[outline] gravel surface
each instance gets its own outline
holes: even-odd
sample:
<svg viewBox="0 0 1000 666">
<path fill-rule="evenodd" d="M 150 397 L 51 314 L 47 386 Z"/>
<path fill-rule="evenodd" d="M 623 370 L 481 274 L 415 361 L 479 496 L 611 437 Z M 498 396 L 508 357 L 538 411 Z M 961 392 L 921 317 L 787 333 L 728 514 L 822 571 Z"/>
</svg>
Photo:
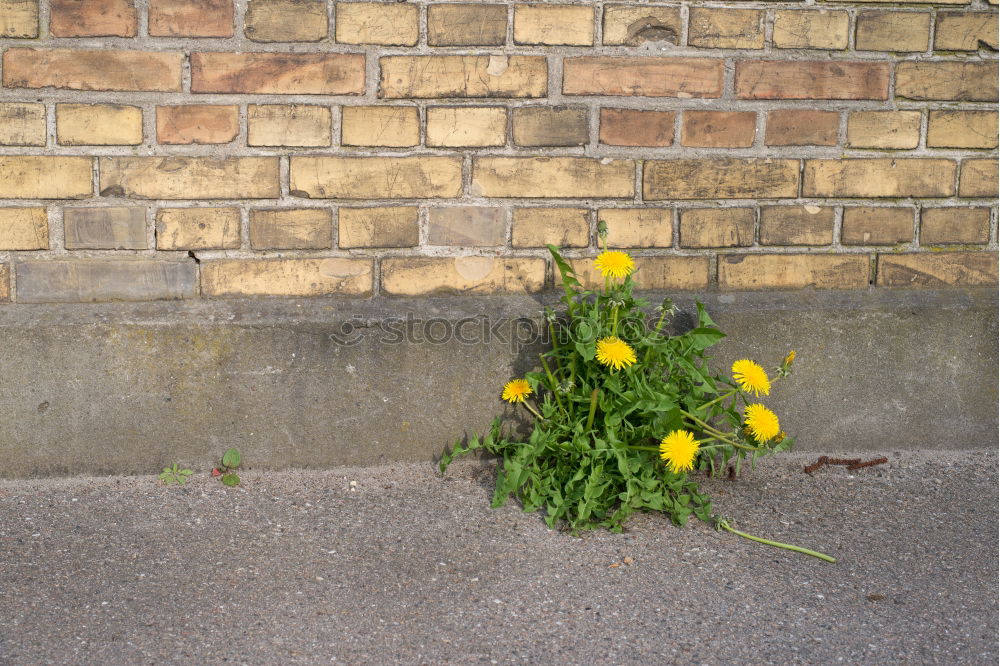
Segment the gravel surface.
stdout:
<svg viewBox="0 0 1000 666">
<path fill-rule="evenodd" d="M 276 663 L 775 663 L 998 663 L 998 464 L 996 452 L 887 453 L 889 464 L 853 472 L 830 466 L 808 476 L 803 470 L 817 455 L 792 454 L 766 461 L 738 481 L 708 480 L 717 511 L 748 532 L 821 550 L 839 558 L 837 565 L 750 542 L 695 522 L 680 530 L 658 515 L 636 516 L 624 534 L 592 533 L 579 538 L 547 529 L 539 517 L 513 507 L 489 509 L 493 470 L 474 463 L 455 464 L 444 479 L 428 464 L 275 473 L 248 471 L 241 488 L 228 490 L 205 473 L 182 487 L 163 487 L 151 476 L 0 482 L 0 664 Z"/>
</svg>

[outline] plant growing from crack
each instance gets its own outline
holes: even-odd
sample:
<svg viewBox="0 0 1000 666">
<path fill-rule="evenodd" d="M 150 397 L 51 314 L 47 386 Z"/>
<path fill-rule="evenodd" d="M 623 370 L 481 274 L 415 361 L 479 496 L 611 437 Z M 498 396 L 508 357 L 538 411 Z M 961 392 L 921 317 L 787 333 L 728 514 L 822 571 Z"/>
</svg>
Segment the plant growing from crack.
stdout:
<svg viewBox="0 0 1000 666">
<path fill-rule="evenodd" d="M 165 467 L 157 478 L 166 485 L 176 484 L 183 485 L 187 482 L 188 478 L 193 474 L 193 470 L 189 469 L 181 469 L 176 462 L 171 466 Z"/>
<path fill-rule="evenodd" d="M 241 465 L 241 455 L 237 448 L 230 448 L 223 455 L 220 466 L 212 469 L 212 477 L 221 477 L 221 482 L 228 487 L 233 487 L 240 484 L 240 478 L 234 470 Z"/>
</svg>

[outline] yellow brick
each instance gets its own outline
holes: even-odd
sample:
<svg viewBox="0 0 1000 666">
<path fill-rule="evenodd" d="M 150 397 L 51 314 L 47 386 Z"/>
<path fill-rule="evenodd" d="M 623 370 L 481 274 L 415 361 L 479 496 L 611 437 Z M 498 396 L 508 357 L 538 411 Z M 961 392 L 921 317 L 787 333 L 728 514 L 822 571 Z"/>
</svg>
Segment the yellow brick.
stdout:
<svg viewBox="0 0 1000 666">
<path fill-rule="evenodd" d="M 0 145 L 41 146 L 46 145 L 46 119 L 45 106 L 41 104 L 19 103 L 0 103 Z"/>
<path fill-rule="evenodd" d="M 329 249 L 332 245 L 332 221 L 331 210 L 324 208 L 252 210 L 250 214 L 249 236 L 251 247 L 256 250 L 267 249 Z"/>
<path fill-rule="evenodd" d="M 369 296 L 372 290 L 372 260 L 355 258 L 318 258 L 312 259 L 241 260 L 218 260 L 201 262 L 202 294 L 209 297 L 281 296 L 316 296 L 339 295 Z"/>
<path fill-rule="evenodd" d="M 793 48 L 839 50 L 848 48 L 849 14 L 844 11 L 812 11 L 780 10 L 775 13 L 772 38 L 774 46 L 778 48 Z"/>
<path fill-rule="evenodd" d="M 462 46 L 471 45 L 500 46 L 506 43 L 507 29 L 507 6 L 503 4 L 450 4 L 430 4 L 427 8 L 427 43 L 432 46 Z"/>
<path fill-rule="evenodd" d="M 0 264 L 0 302 L 6 302 L 10 300 L 10 290 L 9 277 L 10 275 L 9 266 L 5 264 Z"/>
<path fill-rule="evenodd" d="M 908 61 L 898 63 L 896 67 L 896 84 L 895 91 L 897 97 L 918 100 L 944 100 L 996 102 L 998 95 L 998 72 L 995 62 L 959 61 Z"/>
<path fill-rule="evenodd" d="M 875 11 L 873 12 L 860 12 L 857 19 L 855 46 L 857 50 L 901 52 L 915 52 L 927 50 L 929 45 L 930 23 L 930 14 L 923 12 L 901 12 Z"/>
<path fill-rule="evenodd" d="M 589 243 L 589 218 L 587 209 L 579 208 L 537 208 L 516 208 L 513 214 L 512 247 L 543 247 L 550 244 L 559 247 L 586 247 Z"/>
<path fill-rule="evenodd" d="M 615 160 L 605 163 L 598 159 L 567 157 L 484 157 L 474 159 L 471 192 L 474 196 L 498 197 L 591 198 L 609 198 L 630 197 L 634 195 L 634 162 L 627 160 Z"/>
<path fill-rule="evenodd" d="M 954 194 L 955 162 L 945 159 L 900 159 L 832 159 L 806 160 L 803 179 L 803 196 L 838 197 L 944 197 Z"/>
<path fill-rule="evenodd" d="M 260 42 L 288 42 L 299 41 L 312 42 L 326 39 L 328 32 L 328 20 L 325 0 L 250 0 L 246 11 L 244 32 L 249 39 Z"/>
<path fill-rule="evenodd" d="M 684 256 L 654 256 L 652 257 L 634 257 L 636 268 L 633 278 L 638 289 L 655 290 L 693 290 L 708 288 L 710 260 L 707 256 L 690 257 Z M 594 267 L 593 259 L 576 259 L 569 262 L 585 288 L 592 289 L 603 287 L 605 280 Z M 554 268 L 554 272 L 558 277 L 558 270 Z"/>
<path fill-rule="evenodd" d="M 720 159 L 694 159 L 650 160 L 645 162 L 643 168 L 643 200 L 755 198 L 785 198 L 797 196 L 799 180 L 799 160 L 718 158 Z"/>
<path fill-rule="evenodd" d="M 278 157 L 244 157 L 221 159 L 202 157 L 100 157 L 100 188 L 102 196 L 122 196 L 140 199 L 231 199 L 276 198 L 280 197 Z"/>
<path fill-rule="evenodd" d="M 342 144 L 348 146 L 408 147 L 418 145 L 420 141 L 420 125 L 417 107 L 411 106 L 345 106 L 342 110 Z"/>
<path fill-rule="evenodd" d="M 535 292 L 543 289 L 545 276 L 545 260 L 538 258 L 519 258 L 465 256 L 452 258 L 438 257 L 421 257 L 387 258 L 382 260 L 382 283 L 384 292 L 394 295 L 415 295 L 456 292 L 463 293 L 516 292 Z"/>
<path fill-rule="evenodd" d="M 331 145 L 331 112 L 328 107 L 300 105 L 248 105 L 248 146 L 291 146 L 296 147 L 327 146 Z"/>
<path fill-rule="evenodd" d="M 383 247 L 412 247 L 418 245 L 418 208 L 414 206 L 399 206 L 401 207 L 339 208 L 339 247 L 344 248 Z"/>
<path fill-rule="evenodd" d="M 419 12 L 417 5 L 410 3 L 386 2 L 336 2 L 336 41 L 341 43 L 412 46 L 417 43 L 419 32 L 418 22 Z"/>
<path fill-rule="evenodd" d="M 763 11 L 751 9 L 716 9 L 693 7 L 690 12 L 688 35 L 688 43 L 692 46 L 708 48 L 761 49 L 764 45 Z"/>
<path fill-rule="evenodd" d="M 720 288 L 737 290 L 750 289 L 786 289 L 811 287 L 821 289 L 866 289 L 869 285 L 869 255 L 850 254 L 842 255 L 795 254 L 747 254 L 720 256 L 718 260 L 718 276 Z"/>
<path fill-rule="evenodd" d="M 93 166 L 91 157 L 45 156 L 0 156 L 0 199 L 77 199 L 90 197 L 93 192 L 92 178 Z"/>
<path fill-rule="evenodd" d="M 585 6 L 563 5 L 537 5 L 515 4 L 513 33 L 515 43 L 534 45 L 564 45 L 587 46 L 594 44 L 594 21 L 593 8 Z"/>
<path fill-rule="evenodd" d="M 889 255 L 880 254 L 878 258 L 878 285 L 885 287 L 917 288 L 922 287 L 935 288 L 945 286 L 973 286 L 996 285 L 998 280 L 997 259 L 997 252 L 942 252 L 938 253 L 913 253 Z"/>
<path fill-rule="evenodd" d="M 731 247 L 748 246 L 753 245 L 754 237 L 755 211 L 750 208 L 707 208 L 682 210 L 680 214 L 680 247 L 687 248 Z"/>
<path fill-rule="evenodd" d="M 433 246 L 479 247 L 502 246 L 506 244 L 506 227 L 505 210 L 501 208 L 477 206 L 435 206 L 428 211 L 427 235 L 427 244 Z"/>
<path fill-rule="evenodd" d="M 998 45 L 998 27 L 997 14 L 986 12 L 942 12 L 937 15 L 934 48 L 940 50 L 967 50 L 974 51 L 984 46 L 995 51 Z"/>
<path fill-rule="evenodd" d="M 158 250 L 238 249 L 240 245 L 240 209 L 229 207 L 205 208 L 170 208 L 157 210 L 156 219 L 156 244 Z"/>
<path fill-rule="evenodd" d="M 847 145 L 856 148 L 915 149 L 919 143 L 921 116 L 920 111 L 863 111 L 851 113 L 849 117 Z"/>
<path fill-rule="evenodd" d="M 49 250 L 48 221 L 46 210 L 40 207 L 32 208 L 0 208 L 0 250 Z"/>
<path fill-rule="evenodd" d="M 622 208 L 618 209 L 602 209 L 598 211 L 598 220 L 607 223 L 607 242 L 610 247 L 633 248 L 671 247 L 673 243 L 673 210 L 664 208 Z"/>
<path fill-rule="evenodd" d="M 381 72 L 379 96 L 386 98 L 448 98 L 471 97 L 544 97 L 547 93 L 547 60 L 540 56 L 466 56 L 392 56 L 380 58 Z"/>
<path fill-rule="evenodd" d="M 998 197 L 998 165 L 996 157 L 987 159 L 967 159 L 962 162 L 960 177 L 959 196 L 964 197 Z"/>
<path fill-rule="evenodd" d="M 502 107 L 428 107 L 427 112 L 426 142 L 429 147 L 480 147 L 501 146 L 506 143 L 507 111 Z"/>
<path fill-rule="evenodd" d="M 927 147 L 944 147 L 989 149 L 998 147 L 998 115 L 996 111 L 930 111 L 927 138 Z"/>
<path fill-rule="evenodd" d="M 603 44 L 608 45 L 638 46 L 644 43 L 661 41 L 677 45 L 682 31 L 682 21 L 679 8 L 673 7 L 622 5 L 605 5 L 603 19 Z"/>
<path fill-rule="evenodd" d="M 56 104 L 56 123 L 58 143 L 62 145 L 137 145 L 143 142 L 142 113 L 141 108 L 130 106 L 112 105 Z"/>
<path fill-rule="evenodd" d="M 985 244 L 989 241 L 990 208 L 926 208 L 921 212 L 920 241 L 921 245 L 938 244 Z"/>
<path fill-rule="evenodd" d="M 886 207 L 845 207 L 843 212 L 842 233 L 842 243 L 846 245 L 892 245 L 900 243 L 907 243 L 913 240 L 914 224 L 914 210 L 910 208 Z"/>
<path fill-rule="evenodd" d="M 588 110 L 584 107 L 547 106 L 516 107 L 512 111 L 512 135 L 516 145 L 533 147 L 550 146 L 577 146 L 586 145 L 589 140 L 589 131 Z"/>
<path fill-rule="evenodd" d="M 830 207 L 804 206 L 793 205 L 791 206 L 769 206 L 761 208 L 759 237 L 761 245 L 774 246 L 811 246 L 828 245 L 833 242 L 834 222 L 834 209 Z"/>
<path fill-rule="evenodd" d="M 300 157 L 292 156 L 290 170 L 290 188 L 293 195 L 314 198 L 359 199 L 378 199 L 451 198 L 458 197 L 462 191 L 462 158 L 457 156 L 385 157 L 336 157 L 330 156 Z"/>
<path fill-rule="evenodd" d="M 38 12 L 39 0 L 0 0 L 0 38 L 38 38 Z"/>
</svg>

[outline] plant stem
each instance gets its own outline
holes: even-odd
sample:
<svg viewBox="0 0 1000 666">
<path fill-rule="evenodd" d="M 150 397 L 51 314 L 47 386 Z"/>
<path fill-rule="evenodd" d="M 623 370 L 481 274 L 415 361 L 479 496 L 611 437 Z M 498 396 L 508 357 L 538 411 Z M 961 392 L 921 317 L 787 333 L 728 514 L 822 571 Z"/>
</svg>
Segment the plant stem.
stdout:
<svg viewBox="0 0 1000 666">
<path fill-rule="evenodd" d="M 836 563 L 836 559 L 826 554 L 801 547 L 774 541 L 754 536 L 730 527 L 727 521 L 723 520 L 718 523 L 719 527 L 727 531 L 747 539 L 768 545 L 801 553 L 812 556 L 831 563 Z"/>
<path fill-rule="evenodd" d="M 612 336 L 616 336 L 616 332 L 618 320 L 618 306 L 614 306 L 612 312 Z"/>
<path fill-rule="evenodd" d="M 729 440 L 732 436 L 718 430 L 694 415 L 684 410 L 679 410 L 681 414 L 687 417 L 703 428 L 707 432 L 716 436 L 721 439 Z"/>
<path fill-rule="evenodd" d="M 540 420 L 545 420 L 528 402 L 522 402 L 521 404 L 529 411 L 533 414 Z"/>
<path fill-rule="evenodd" d="M 666 310 L 664 309 L 661 313 L 660 317 L 653 332 L 653 337 L 658 336 L 659 332 L 661 328 L 666 315 Z M 643 365 L 647 365 L 652 348 L 650 345 L 647 349 L 643 359 Z"/>
<path fill-rule="evenodd" d="M 590 405 L 588 418 L 585 430 L 590 431 L 592 427 L 595 416 L 599 391 L 596 387 L 592 392 Z"/>
<path fill-rule="evenodd" d="M 740 389 L 734 389 L 731 391 L 726 393 L 699 407 L 698 410 L 701 410 L 711 405 L 727 398 L 735 394 Z"/>
<path fill-rule="evenodd" d="M 542 365 L 550 382 L 550 387 L 555 398 L 556 402 L 560 409 L 564 412 L 566 411 L 560 398 L 557 383 L 547 363 L 543 354 L 538 354 Z"/>
</svg>

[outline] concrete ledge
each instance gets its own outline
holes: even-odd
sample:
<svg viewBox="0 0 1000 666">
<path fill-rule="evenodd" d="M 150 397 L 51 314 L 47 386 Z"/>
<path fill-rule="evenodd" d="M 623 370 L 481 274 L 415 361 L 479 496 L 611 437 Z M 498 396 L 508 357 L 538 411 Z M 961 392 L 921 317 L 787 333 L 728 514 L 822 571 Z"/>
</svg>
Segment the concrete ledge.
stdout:
<svg viewBox="0 0 1000 666">
<path fill-rule="evenodd" d="M 532 367 L 542 343 L 530 339 L 539 327 L 539 311 L 554 295 L 539 296 L 463 296 L 427 299 L 194 301 L 152 303 L 15 305 L 0 308 L 0 477 L 149 473 L 172 461 L 206 468 L 228 447 L 237 445 L 253 468 L 321 467 L 429 459 L 464 433 L 483 428 L 495 414 L 510 413 L 497 398 L 503 381 Z M 995 289 L 939 291 L 800 292 L 673 295 L 683 308 L 675 325 L 689 326 L 696 296 L 729 336 L 716 350 L 718 368 L 747 355 L 771 368 L 792 347 L 799 352 L 795 375 L 778 385 L 768 404 L 778 412 L 787 431 L 797 436 L 800 451 L 996 448 L 997 444 L 997 295 Z M 656 303 L 663 294 L 647 294 Z"/>
</svg>

